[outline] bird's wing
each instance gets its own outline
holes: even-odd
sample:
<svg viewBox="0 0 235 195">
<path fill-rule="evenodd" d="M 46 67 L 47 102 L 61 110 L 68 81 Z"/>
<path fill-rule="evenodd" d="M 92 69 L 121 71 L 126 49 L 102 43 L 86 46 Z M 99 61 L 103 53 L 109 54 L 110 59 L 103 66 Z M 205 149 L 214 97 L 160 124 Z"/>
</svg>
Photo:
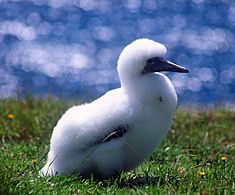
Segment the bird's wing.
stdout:
<svg viewBox="0 0 235 195">
<path fill-rule="evenodd" d="M 119 138 L 123 136 L 128 129 L 128 125 L 130 122 L 130 118 L 131 112 L 128 100 L 121 90 L 112 90 L 103 96 L 92 103 L 74 107 L 68 110 L 64 115 L 59 121 L 57 125 L 54 129 L 51 142 L 51 146 L 55 144 L 60 151 L 65 150 L 69 148 L 78 150 L 82 150 L 85 148 L 106 142 L 108 142 L 112 139 Z"/>
<path fill-rule="evenodd" d="M 124 136 L 124 135 L 128 130 L 128 125 L 120 125 L 116 128 L 112 129 L 106 133 L 102 135 L 99 135 L 93 142 L 92 144 L 92 141 L 89 145 L 85 146 L 88 148 L 102 144 L 106 143 L 112 141 L 110 140 L 118 139 Z"/>
</svg>

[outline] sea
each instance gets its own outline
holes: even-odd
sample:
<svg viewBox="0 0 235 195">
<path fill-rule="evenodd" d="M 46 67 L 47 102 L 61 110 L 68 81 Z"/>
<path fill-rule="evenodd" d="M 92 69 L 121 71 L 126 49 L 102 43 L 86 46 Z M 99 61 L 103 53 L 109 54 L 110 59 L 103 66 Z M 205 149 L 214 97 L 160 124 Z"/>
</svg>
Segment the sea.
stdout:
<svg viewBox="0 0 235 195">
<path fill-rule="evenodd" d="M 230 0 L 111 0 L 0 0 L 0 99 L 16 97 L 23 98 L 29 95 L 40 98 L 50 95 L 58 98 L 69 99 L 78 99 L 83 102 L 91 100 L 100 96 L 109 90 L 120 86 L 117 70 L 117 61 L 120 53 L 126 45 L 138 38 L 149 38 L 164 44 L 168 51 L 166 55 L 167 59 L 185 67 L 190 70 L 189 74 L 166 73 L 171 80 L 176 89 L 180 104 L 185 105 L 189 104 L 206 105 L 235 105 L 235 1 Z"/>
</svg>

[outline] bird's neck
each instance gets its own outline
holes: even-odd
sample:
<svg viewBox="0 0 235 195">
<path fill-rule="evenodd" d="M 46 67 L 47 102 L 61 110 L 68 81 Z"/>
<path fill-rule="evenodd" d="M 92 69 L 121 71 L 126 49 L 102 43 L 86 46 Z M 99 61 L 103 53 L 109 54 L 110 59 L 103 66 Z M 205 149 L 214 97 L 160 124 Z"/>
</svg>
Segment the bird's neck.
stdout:
<svg viewBox="0 0 235 195">
<path fill-rule="evenodd" d="M 131 78 L 127 76 L 125 76 L 121 77 L 121 86 L 127 93 L 134 94 L 138 92 L 138 83 L 140 83 L 140 78 L 137 77 L 139 76 L 135 76 L 135 75 L 131 77 Z"/>
<path fill-rule="evenodd" d="M 128 96 L 129 97 L 133 100 L 135 99 L 139 101 L 141 101 L 141 100 L 144 95 L 144 79 L 138 75 L 139 76 L 132 76 L 131 79 L 129 77 L 121 79 L 121 86 L 122 88 Z"/>
</svg>

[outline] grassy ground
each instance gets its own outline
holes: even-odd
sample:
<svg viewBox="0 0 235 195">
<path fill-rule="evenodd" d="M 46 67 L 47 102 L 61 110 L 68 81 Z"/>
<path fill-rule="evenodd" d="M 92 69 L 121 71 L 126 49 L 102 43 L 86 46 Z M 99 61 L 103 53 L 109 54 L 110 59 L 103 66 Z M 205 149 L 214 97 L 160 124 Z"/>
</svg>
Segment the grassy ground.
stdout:
<svg viewBox="0 0 235 195">
<path fill-rule="evenodd" d="M 132 172 L 122 174 L 120 178 L 101 181 L 96 181 L 92 179 L 85 180 L 77 176 L 44 178 L 38 177 L 38 172 L 45 162 L 46 159 L 44 154 L 48 151 L 48 145 L 51 132 L 54 125 L 64 111 L 72 105 L 70 103 L 48 98 L 43 100 L 35 100 L 28 97 L 26 101 L 10 100 L 0 100 L 0 135 L 1 139 L 0 170 L 0 194 L 7 194 L 19 193 L 36 194 L 40 193 L 51 194 L 75 194 L 79 193 L 102 194 L 189 194 L 230 194 L 235 193 L 235 114 L 226 110 L 217 108 L 203 111 L 196 111 L 196 109 L 190 109 L 178 110 L 175 116 L 173 125 L 167 136 L 148 161 Z"/>
</svg>

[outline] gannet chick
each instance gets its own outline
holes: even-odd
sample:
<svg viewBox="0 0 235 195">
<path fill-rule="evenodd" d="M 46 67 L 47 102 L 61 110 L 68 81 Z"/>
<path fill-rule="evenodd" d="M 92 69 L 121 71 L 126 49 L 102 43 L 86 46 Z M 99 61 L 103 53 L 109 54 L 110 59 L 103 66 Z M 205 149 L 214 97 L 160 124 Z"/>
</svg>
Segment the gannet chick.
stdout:
<svg viewBox="0 0 235 195">
<path fill-rule="evenodd" d="M 99 178 L 104 178 L 113 176 L 122 172 L 129 171 L 135 168 L 148 158 L 165 135 L 170 127 L 177 104 L 177 96 L 174 88 L 171 82 L 165 75 L 159 72 L 166 71 L 185 73 L 189 73 L 187 69 L 168 61 L 163 58 L 167 51 L 164 45 L 149 39 L 138 39 L 125 47 L 120 55 L 117 68 L 121 84 L 121 87 L 110 91 L 91 103 L 73 107 L 67 110 L 55 127 L 52 134 L 50 144 L 50 148 L 46 165 L 40 171 L 40 176 L 49 176 L 71 174 L 79 174 L 84 177 L 89 177 L 92 175 Z"/>
</svg>

